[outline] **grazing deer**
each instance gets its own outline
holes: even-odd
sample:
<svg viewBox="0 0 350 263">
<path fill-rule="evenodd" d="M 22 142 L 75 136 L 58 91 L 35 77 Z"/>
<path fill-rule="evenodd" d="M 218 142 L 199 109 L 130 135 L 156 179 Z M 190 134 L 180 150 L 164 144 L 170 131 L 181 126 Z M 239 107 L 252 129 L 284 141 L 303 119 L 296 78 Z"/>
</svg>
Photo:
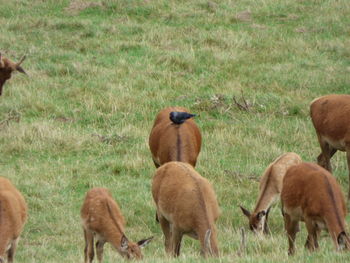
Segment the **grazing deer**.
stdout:
<svg viewBox="0 0 350 263">
<path fill-rule="evenodd" d="M 161 227 L 165 237 L 165 248 L 166 252 L 175 256 L 179 256 L 182 236 L 186 234 L 200 241 L 202 253 L 205 257 L 209 255 L 218 256 L 219 253 L 218 248 L 215 223 L 219 215 L 219 208 L 214 191 L 209 181 L 198 174 L 190 164 L 179 162 L 169 162 L 158 168 L 152 182 L 152 193 L 157 209 L 157 213 Z"/>
<path fill-rule="evenodd" d="M 18 71 L 22 73 L 26 74 L 26 73 L 20 65 L 24 61 L 25 57 L 24 55 L 18 63 L 15 63 L 5 57 L 2 57 L 1 52 L 0 54 L 0 95 L 1 97 L 2 93 L 3 86 L 7 80 L 11 78 L 11 74 L 15 71 Z"/>
<path fill-rule="evenodd" d="M 7 256 L 7 262 L 12 263 L 13 261 L 16 250 L 19 237 L 22 231 L 27 218 L 27 206 L 25 200 L 21 194 L 12 184 L 7 178 L 0 177 L 0 263 L 4 263 Z"/>
<path fill-rule="evenodd" d="M 349 181 L 350 179 L 350 95 L 328 95 L 315 99 L 310 106 L 310 115 L 317 134 L 318 139 L 321 149 L 321 153 L 317 159 L 319 165 L 332 172 L 330 161 L 331 157 L 335 154 L 337 150 L 346 151 L 349 174 Z M 350 199 L 350 184 L 349 182 L 348 199 Z"/>
<path fill-rule="evenodd" d="M 121 213 L 119 206 L 113 199 L 111 193 L 105 188 L 94 188 L 87 192 L 81 211 L 81 215 L 84 232 L 85 244 L 85 248 L 84 252 L 85 258 L 85 263 L 92 263 L 94 256 L 94 238 L 97 238 L 96 247 L 97 256 L 99 263 L 101 263 L 103 258 L 103 248 L 105 243 L 108 242 L 119 252 L 119 254 L 128 259 L 142 259 L 141 249 L 151 241 L 153 237 L 139 241 L 140 242 L 135 243 L 128 240 L 124 233 L 125 220 Z"/>
<path fill-rule="evenodd" d="M 249 226 L 251 230 L 258 234 L 268 234 L 269 232 L 268 223 L 267 225 L 269 211 L 273 203 L 274 203 L 279 199 L 282 188 L 283 179 L 288 169 L 292 166 L 298 164 L 302 162 L 300 156 L 295 153 L 291 152 L 282 155 L 275 160 L 268 166 L 260 180 L 259 191 L 259 196 L 256 203 L 253 213 L 249 211 L 241 206 L 240 207 L 244 215 L 248 218 L 249 222 Z"/>
<path fill-rule="evenodd" d="M 337 249 L 350 248 L 350 239 L 346 233 L 345 218 L 347 213 L 344 198 L 341 189 L 334 176 L 319 165 L 311 163 L 302 163 L 290 168 L 285 175 L 281 194 L 282 208 L 285 224 L 285 228 L 288 236 L 289 246 L 289 254 L 292 255 L 295 251 L 294 245 L 296 234 L 299 230 L 299 221 L 304 221 L 308 232 L 308 236 L 305 246 L 312 251 L 318 247 L 317 239 L 322 229 L 328 229 Z"/>
<path fill-rule="evenodd" d="M 187 109 L 180 107 L 168 107 L 159 112 L 155 120 L 149 139 L 149 145 L 154 163 L 157 168 L 164 163 L 172 161 L 179 161 L 188 163 L 195 167 L 201 147 L 201 134 L 199 129 L 192 118 L 194 115 L 189 113 Z"/>
</svg>

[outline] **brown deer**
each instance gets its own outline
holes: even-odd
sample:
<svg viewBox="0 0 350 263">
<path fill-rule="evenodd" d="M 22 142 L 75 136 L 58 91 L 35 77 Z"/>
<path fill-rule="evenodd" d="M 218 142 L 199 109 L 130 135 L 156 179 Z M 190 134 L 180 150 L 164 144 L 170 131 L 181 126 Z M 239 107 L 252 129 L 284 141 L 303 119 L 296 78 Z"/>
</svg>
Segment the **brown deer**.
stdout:
<svg viewBox="0 0 350 263">
<path fill-rule="evenodd" d="M 178 107 L 168 107 L 159 112 L 155 120 L 149 139 L 149 145 L 154 163 L 157 168 L 164 163 L 172 161 L 179 161 L 188 163 L 195 167 L 197 160 L 201 147 L 201 134 L 199 129 L 192 118 L 194 115 L 189 113 L 189 112 L 186 108 Z"/>
<path fill-rule="evenodd" d="M 259 191 L 259 196 L 256 203 L 253 213 L 241 206 L 240 207 L 244 215 L 248 218 L 249 222 L 249 226 L 251 230 L 258 234 L 269 234 L 268 221 L 268 216 L 271 206 L 279 199 L 282 188 L 282 182 L 288 168 L 294 165 L 298 164 L 302 162 L 300 156 L 293 152 L 289 152 L 280 156 L 275 160 L 268 166 L 260 180 Z"/>
<path fill-rule="evenodd" d="M 328 95 L 315 99 L 310 106 L 310 115 L 317 134 L 318 139 L 321 149 L 321 153 L 317 159 L 319 165 L 332 172 L 330 161 L 331 157 L 335 154 L 337 150 L 346 151 L 349 174 L 349 181 L 350 179 L 350 95 Z M 349 183 L 348 198 L 350 200 L 350 185 Z"/>
<path fill-rule="evenodd" d="M 290 168 L 285 175 L 281 194 L 282 208 L 285 224 L 285 228 L 288 236 L 289 246 L 289 254 L 292 255 L 295 251 L 294 245 L 296 234 L 299 230 L 299 221 L 304 221 L 308 232 L 308 236 L 305 246 L 312 251 L 318 248 L 318 237 L 322 229 L 328 229 L 337 249 L 350 249 L 350 239 L 346 233 L 345 218 L 347 213 L 344 198 L 341 189 L 334 176 L 329 172 L 317 164 L 309 163 L 302 163 Z"/>
<path fill-rule="evenodd" d="M 13 262 L 19 238 L 22 231 L 27 218 L 27 206 L 25 200 L 22 195 L 8 179 L 0 177 L 0 263 L 4 263 L 7 256 L 7 262 L 11 263 Z"/>
<path fill-rule="evenodd" d="M 2 93 L 3 86 L 7 80 L 11 78 L 11 76 L 14 71 L 18 71 L 22 73 L 26 74 L 26 73 L 20 65 L 24 61 L 25 57 L 24 55 L 18 63 L 15 63 L 11 61 L 11 60 L 7 58 L 2 56 L 0 52 L 0 95 L 1 97 Z"/>
<path fill-rule="evenodd" d="M 119 254 L 128 259 L 142 259 L 141 249 L 151 241 L 153 237 L 139 241 L 140 242 L 135 243 L 128 240 L 124 233 L 124 229 L 125 221 L 122 215 L 119 207 L 112 197 L 112 196 L 108 189 L 104 188 L 94 188 L 87 192 L 81 211 L 81 215 L 84 232 L 85 244 L 85 248 L 84 252 L 85 258 L 85 263 L 92 263 L 94 256 L 94 238 L 97 238 L 96 247 L 97 257 L 99 262 L 101 263 L 103 259 L 103 248 L 105 243 L 108 242 L 119 252 Z"/>
<path fill-rule="evenodd" d="M 179 162 L 169 162 L 158 168 L 152 182 L 152 193 L 157 209 L 157 213 L 161 227 L 165 237 L 165 248 L 166 252 L 175 256 L 179 256 L 182 236 L 186 234 L 200 241 L 202 255 L 206 257 L 210 255 L 215 256 L 219 255 L 215 222 L 219 215 L 219 208 L 214 191 L 209 181 L 198 174 L 190 164 Z"/>
</svg>

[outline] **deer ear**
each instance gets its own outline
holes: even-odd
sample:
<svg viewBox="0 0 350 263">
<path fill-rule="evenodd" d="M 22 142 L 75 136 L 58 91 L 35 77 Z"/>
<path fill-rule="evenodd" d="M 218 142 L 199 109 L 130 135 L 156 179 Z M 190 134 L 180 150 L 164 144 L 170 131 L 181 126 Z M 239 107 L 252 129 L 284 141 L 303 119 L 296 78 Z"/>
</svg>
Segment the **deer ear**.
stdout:
<svg viewBox="0 0 350 263">
<path fill-rule="evenodd" d="M 16 66 L 16 70 L 22 73 L 27 75 L 27 74 L 21 66 Z"/>
<path fill-rule="evenodd" d="M 148 242 L 149 244 L 152 239 L 153 239 L 153 235 L 152 237 L 138 241 L 137 244 L 140 248 L 144 248 L 147 244 L 148 246 Z"/>
<path fill-rule="evenodd" d="M 261 210 L 263 211 L 258 212 L 256 216 L 257 219 L 259 220 L 263 219 L 261 218 L 266 215 L 266 211 L 265 210 Z"/>
<path fill-rule="evenodd" d="M 24 74 L 27 74 L 20 65 L 21 65 L 24 60 L 25 60 L 26 56 L 24 55 L 20 60 L 17 64 L 16 62 L 16 70 Z"/>
<path fill-rule="evenodd" d="M 251 215 L 251 214 L 248 210 L 241 206 L 240 205 L 241 211 L 242 209 L 243 214 L 249 218 Z"/>
<path fill-rule="evenodd" d="M 126 251 L 128 248 L 128 240 L 124 234 L 121 239 L 121 243 L 120 248 L 122 251 Z"/>
</svg>

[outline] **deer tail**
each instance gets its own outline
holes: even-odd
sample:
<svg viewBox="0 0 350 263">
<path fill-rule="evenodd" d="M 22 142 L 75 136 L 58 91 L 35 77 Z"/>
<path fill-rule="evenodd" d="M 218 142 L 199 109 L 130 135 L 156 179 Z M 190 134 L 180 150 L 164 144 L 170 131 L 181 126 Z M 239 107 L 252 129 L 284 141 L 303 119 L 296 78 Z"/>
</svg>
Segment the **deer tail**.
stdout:
<svg viewBox="0 0 350 263">
<path fill-rule="evenodd" d="M 211 256 L 213 254 L 211 244 L 211 229 L 208 229 L 205 234 L 205 247 L 206 251 L 208 251 Z"/>
</svg>

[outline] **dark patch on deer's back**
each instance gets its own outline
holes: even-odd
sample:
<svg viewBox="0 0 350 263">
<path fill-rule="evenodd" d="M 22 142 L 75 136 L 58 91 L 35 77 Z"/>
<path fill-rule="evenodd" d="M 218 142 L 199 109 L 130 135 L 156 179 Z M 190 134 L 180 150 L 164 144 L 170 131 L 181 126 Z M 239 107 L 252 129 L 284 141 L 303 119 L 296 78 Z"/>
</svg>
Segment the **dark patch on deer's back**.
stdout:
<svg viewBox="0 0 350 263">
<path fill-rule="evenodd" d="M 176 149 L 177 153 L 176 154 L 176 161 L 182 161 L 182 150 L 181 152 L 182 148 L 181 150 L 182 144 L 181 135 L 179 131 L 179 129 L 177 129 L 177 136 Z"/>
</svg>

